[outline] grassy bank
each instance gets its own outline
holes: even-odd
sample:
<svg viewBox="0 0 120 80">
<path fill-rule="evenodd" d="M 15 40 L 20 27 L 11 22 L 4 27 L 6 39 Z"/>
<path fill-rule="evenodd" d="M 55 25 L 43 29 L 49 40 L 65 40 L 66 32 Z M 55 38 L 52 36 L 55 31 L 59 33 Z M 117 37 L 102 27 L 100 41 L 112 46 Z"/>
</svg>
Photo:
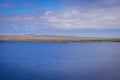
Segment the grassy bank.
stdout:
<svg viewBox="0 0 120 80">
<path fill-rule="evenodd" d="M 92 40 L 93 39 L 89 40 L 88 39 L 84 40 L 72 39 L 16 39 L 12 40 L 0 40 L 1 41 L 14 42 L 60 42 L 64 43 L 69 42 L 120 42 L 120 39 L 103 39 L 97 40 L 99 39 L 95 40 L 94 39 Z"/>
</svg>

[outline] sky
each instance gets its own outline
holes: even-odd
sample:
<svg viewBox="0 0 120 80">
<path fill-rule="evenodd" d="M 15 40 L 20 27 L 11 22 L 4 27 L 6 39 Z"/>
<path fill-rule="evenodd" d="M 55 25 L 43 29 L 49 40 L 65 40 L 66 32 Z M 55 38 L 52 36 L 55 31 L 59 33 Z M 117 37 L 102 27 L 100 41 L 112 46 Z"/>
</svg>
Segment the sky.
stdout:
<svg viewBox="0 0 120 80">
<path fill-rule="evenodd" d="M 90 37 L 107 37 L 120 38 L 120 4 L 119 6 L 120 0 L 0 0 L 0 34 L 32 34 L 51 35 L 62 35 L 71 36 Z"/>
</svg>

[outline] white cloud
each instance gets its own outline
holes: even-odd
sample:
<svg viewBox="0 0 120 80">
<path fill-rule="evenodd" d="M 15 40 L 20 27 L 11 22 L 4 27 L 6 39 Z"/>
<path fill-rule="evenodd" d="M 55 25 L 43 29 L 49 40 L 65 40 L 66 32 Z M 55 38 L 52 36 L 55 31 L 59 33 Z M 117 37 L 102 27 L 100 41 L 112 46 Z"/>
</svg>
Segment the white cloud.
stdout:
<svg viewBox="0 0 120 80">
<path fill-rule="evenodd" d="M 45 25 L 51 26 L 56 28 L 63 29 L 80 29 L 87 28 L 92 29 L 90 28 L 97 29 L 109 29 L 120 28 L 120 11 L 119 11 L 120 9 L 114 8 L 113 9 L 109 8 L 104 9 L 102 8 L 103 9 L 99 9 L 84 11 L 82 11 L 79 9 L 68 10 L 59 12 L 50 11 L 45 13 L 45 15 L 40 18 L 44 21 Z"/>
<path fill-rule="evenodd" d="M 34 14 L 18 15 L 7 15 L 9 16 L 3 15 L 5 16 L 1 15 L 0 16 L 0 22 L 2 22 L 6 23 L 20 25 L 18 26 L 23 25 L 20 27 L 24 27 L 24 25 L 32 26 L 36 27 L 37 25 L 37 27 L 42 25 L 43 26 L 52 27 L 50 28 L 65 29 L 69 29 L 67 30 L 72 29 L 120 29 L 120 9 L 118 8 L 89 8 L 85 10 L 82 8 L 78 8 L 80 9 L 69 9 L 68 11 L 68 9 L 61 11 L 55 12 L 57 11 L 47 11 L 42 15 L 38 14 Z"/>
</svg>

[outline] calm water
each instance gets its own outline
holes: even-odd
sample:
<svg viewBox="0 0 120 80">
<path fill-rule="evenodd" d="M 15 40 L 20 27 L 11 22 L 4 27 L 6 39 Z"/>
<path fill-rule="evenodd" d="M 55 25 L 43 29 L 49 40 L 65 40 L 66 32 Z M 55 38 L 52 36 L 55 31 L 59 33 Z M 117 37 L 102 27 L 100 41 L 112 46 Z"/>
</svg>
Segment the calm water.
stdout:
<svg viewBox="0 0 120 80">
<path fill-rule="evenodd" d="M 0 80 L 120 80 L 120 43 L 42 43 L 34 42 L 36 43 L 30 42 L 0 42 Z"/>
</svg>

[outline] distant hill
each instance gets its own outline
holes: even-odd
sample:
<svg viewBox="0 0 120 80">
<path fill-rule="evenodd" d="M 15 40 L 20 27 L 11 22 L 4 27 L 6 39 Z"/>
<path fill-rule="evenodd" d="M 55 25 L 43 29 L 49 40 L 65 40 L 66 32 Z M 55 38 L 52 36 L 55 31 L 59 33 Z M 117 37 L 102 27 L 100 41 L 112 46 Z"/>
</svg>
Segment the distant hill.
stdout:
<svg viewBox="0 0 120 80">
<path fill-rule="evenodd" d="M 109 40 L 120 41 L 120 38 L 103 38 L 89 37 L 82 37 L 68 36 L 64 36 L 50 35 L 42 35 L 28 34 L 18 34 L 14 35 L 0 35 L 0 41 L 39 41 L 37 42 L 42 41 L 42 42 L 46 41 L 44 42 L 48 41 L 46 42 L 52 41 L 52 42 L 56 41 L 57 42 L 62 41 L 60 42 L 64 41 L 69 42 L 67 41 L 74 42 L 84 41 L 93 40 L 91 41 L 95 40 L 93 41 L 98 40 L 96 41 L 101 40 L 103 41 L 104 40 L 108 41 L 106 40 Z"/>
</svg>

